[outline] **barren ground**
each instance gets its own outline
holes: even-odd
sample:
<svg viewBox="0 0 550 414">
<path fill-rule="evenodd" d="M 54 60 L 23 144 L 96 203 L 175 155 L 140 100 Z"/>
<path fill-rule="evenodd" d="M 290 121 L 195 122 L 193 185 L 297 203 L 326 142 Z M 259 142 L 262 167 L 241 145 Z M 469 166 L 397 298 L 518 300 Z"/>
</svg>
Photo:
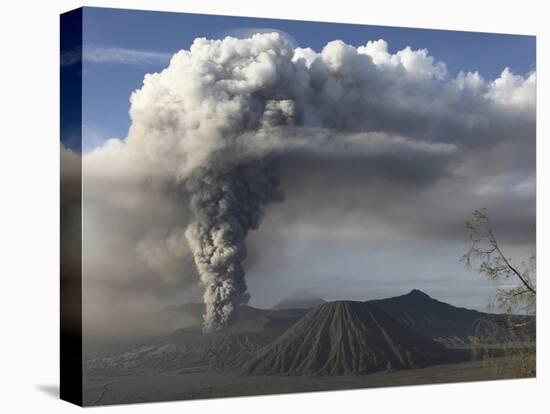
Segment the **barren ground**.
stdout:
<svg viewBox="0 0 550 414">
<path fill-rule="evenodd" d="M 123 376 L 109 376 L 109 378 L 93 377 L 84 378 L 84 405 L 99 405 L 207 398 L 318 391 L 412 385 L 505 379 L 517 377 L 508 366 L 506 358 L 499 358 L 491 366 L 481 361 L 476 361 L 453 364 L 445 364 L 419 369 L 379 372 L 366 375 L 352 376 L 243 376 L 235 374 L 213 372 L 207 367 L 191 370 L 178 370 L 150 373 L 137 371 Z"/>
</svg>

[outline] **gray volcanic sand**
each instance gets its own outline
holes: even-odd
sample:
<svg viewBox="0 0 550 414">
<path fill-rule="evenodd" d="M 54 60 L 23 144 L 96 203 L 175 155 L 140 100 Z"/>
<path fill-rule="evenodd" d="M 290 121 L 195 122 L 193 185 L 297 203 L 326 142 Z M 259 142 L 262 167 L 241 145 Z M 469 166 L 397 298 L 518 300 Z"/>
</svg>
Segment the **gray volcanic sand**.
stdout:
<svg viewBox="0 0 550 414">
<path fill-rule="evenodd" d="M 84 405 L 100 405 L 208 398 L 319 391 L 411 385 L 518 378 L 516 374 L 507 369 L 507 358 L 497 358 L 498 365 L 489 366 L 481 361 L 475 361 L 452 364 L 445 364 L 423 368 L 394 371 L 386 371 L 363 375 L 327 376 L 243 376 L 236 374 L 194 370 L 178 370 L 155 373 L 137 372 L 123 376 L 95 377 L 86 377 L 84 384 Z"/>
</svg>

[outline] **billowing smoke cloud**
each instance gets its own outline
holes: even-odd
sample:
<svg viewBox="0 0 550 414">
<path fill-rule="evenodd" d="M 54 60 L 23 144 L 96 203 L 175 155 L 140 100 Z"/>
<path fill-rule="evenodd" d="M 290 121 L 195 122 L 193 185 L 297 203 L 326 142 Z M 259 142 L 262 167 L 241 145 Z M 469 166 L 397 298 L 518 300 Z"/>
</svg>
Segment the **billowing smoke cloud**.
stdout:
<svg viewBox="0 0 550 414">
<path fill-rule="evenodd" d="M 247 251 L 245 239 L 249 230 L 258 228 L 262 213 L 262 206 L 269 202 L 277 200 L 281 196 L 277 187 L 278 181 L 268 167 L 261 164 L 254 163 L 218 169 L 214 167 L 198 168 L 187 181 L 187 188 L 192 195 L 191 207 L 196 219 L 188 228 L 186 235 L 192 249 L 201 280 L 205 287 L 204 299 L 206 310 L 204 327 L 207 332 L 222 328 L 229 322 L 235 306 L 248 301 L 248 297 L 243 262 L 247 255 Z"/>
<path fill-rule="evenodd" d="M 185 234 L 205 291 L 204 298 L 207 307 L 204 324 L 207 331 L 223 328 L 229 322 L 234 307 L 248 300 L 243 262 L 247 255 L 246 238 L 249 231 L 258 228 L 264 207 L 282 197 L 278 176 L 288 165 L 337 162 L 351 165 L 357 176 L 378 169 L 401 179 L 431 181 L 449 174 L 469 152 L 490 148 L 497 141 L 504 145 L 520 136 L 534 136 L 535 72 L 523 78 L 505 69 L 499 79 L 488 83 L 477 73 L 461 73 L 455 78 L 450 77 L 444 63 L 437 62 L 424 50 L 403 49 L 395 54 L 389 53 L 386 42 L 379 40 L 357 48 L 338 41 L 329 42 L 320 53 L 307 49 L 296 48 L 280 33 L 263 33 L 244 39 L 226 38 L 222 40 L 196 39 L 191 48 L 174 54 L 168 67 L 160 73 L 146 75 L 142 88 L 132 95 L 130 112 L 132 124 L 124 145 L 126 156 L 158 175 L 169 177 L 189 196 L 192 216 Z"/>
</svg>

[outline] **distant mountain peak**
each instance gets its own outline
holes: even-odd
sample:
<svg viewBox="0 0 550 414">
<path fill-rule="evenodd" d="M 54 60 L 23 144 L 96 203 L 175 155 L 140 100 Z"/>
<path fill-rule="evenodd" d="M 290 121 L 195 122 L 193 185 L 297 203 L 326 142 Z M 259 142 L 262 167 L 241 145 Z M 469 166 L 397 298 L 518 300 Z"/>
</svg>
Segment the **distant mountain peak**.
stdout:
<svg viewBox="0 0 550 414">
<path fill-rule="evenodd" d="M 429 295 L 422 291 L 418 289 L 413 289 L 406 295 L 409 296 L 421 297 L 428 298 L 432 299 L 431 298 Z"/>
<path fill-rule="evenodd" d="M 409 293 L 399 296 L 392 297 L 385 299 L 373 300 L 368 302 L 382 310 L 399 322 L 407 326 L 415 331 L 431 338 L 460 338 L 465 341 L 472 333 L 472 324 L 477 320 L 486 316 L 483 313 L 473 310 L 457 307 L 433 298 L 418 289 L 413 289 Z"/>
<path fill-rule="evenodd" d="M 275 341 L 264 347 L 244 367 L 245 371 L 252 375 L 338 375 L 370 373 L 383 370 L 416 367 L 447 361 L 455 361 L 455 354 L 440 344 L 411 330 L 393 319 L 385 313 L 369 303 L 345 300 L 324 303 L 312 309 Z"/>
</svg>

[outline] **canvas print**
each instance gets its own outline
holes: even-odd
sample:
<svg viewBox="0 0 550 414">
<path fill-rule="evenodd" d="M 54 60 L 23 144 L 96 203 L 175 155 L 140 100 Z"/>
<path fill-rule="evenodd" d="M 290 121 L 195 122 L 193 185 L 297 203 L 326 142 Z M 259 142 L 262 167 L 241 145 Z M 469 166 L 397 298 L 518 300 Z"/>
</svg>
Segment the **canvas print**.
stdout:
<svg viewBox="0 0 550 414">
<path fill-rule="evenodd" d="M 534 377 L 536 373 L 536 174 L 536 38 L 529 36 L 98 8 L 82 8 L 61 15 L 61 398 L 84 406 Z"/>
</svg>

